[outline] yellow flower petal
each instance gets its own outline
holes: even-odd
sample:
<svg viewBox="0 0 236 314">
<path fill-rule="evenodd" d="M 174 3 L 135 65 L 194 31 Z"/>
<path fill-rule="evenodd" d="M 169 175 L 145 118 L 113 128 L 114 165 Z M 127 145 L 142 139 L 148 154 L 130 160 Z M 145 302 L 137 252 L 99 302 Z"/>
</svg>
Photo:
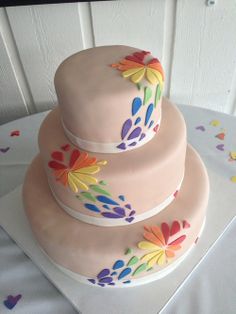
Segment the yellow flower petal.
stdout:
<svg viewBox="0 0 236 314">
<path fill-rule="evenodd" d="M 81 181 L 88 184 L 95 184 L 99 181 L 96 178 L 90 175 L 77 173 L 74 175 Z"/>
<path fill-rule="evenodd" d="M 97 164 L 98 165 L 106 165 L 107 163 L 107 161 L 105 160 L 100 160 L 102 161 L 98 161 Z"/>
<path fill-rule="evenodd" d="M 145 73 L 146 69 L 144 68 L 142 69 L 136 73 L 131 76 L 131 81 L 136 84 L 140 82 L 142 79 Z"/>
<path fill-rule="evenodd" d="M 162 265 L 165 263 L 166 259 L 165 253 L 164 250 L 163 250 L 162 254 L 158 257 L 157 264 L 161 266 Z"/>
<path fill-rule="evenodd" d="M 156 251 L 146 254 L 145 255 L 141 257 L 141 260 L 146 262 L 151 259 L 155 256 L 159 254 L 159 252 L 161 251 L 157 250 Z"/>
<path fill-rule="evenodd" d="M 80 180 L 78 176 L 73 172 L 69 172 L 68 175 L 68 182 L 70 187 L 74 192 L 78 192 L 78 188 L 82 189 L 83 190 L 88 190 L 88 186 Z"/>
<path fill-rule="evenodd" d="M 154 250 L 158 250 L 161 248 L 156 245 L 150 242 L 146 241 L 142 241 L 138 243 L 138 247 L 141 249 Z"/>
<path fill-rule="evenodd" d="M 127 70 L 123 72 L 122 71 L 122 76 L 126 78 L 140 71 L 140 68 L 134 68 Z"/>
<path fill-rule="evenodd" d="M 94 174 L 100 171 L 100 167 L 96 165 L 94 165 L 90 166 L 81 168 L 78 169 L 73 171 L 75 173 L 90 174 Z"/>
<path fill-rule="evenodd" d="M 152 69 L 148 68 L 147 67 L 146 75 L 149 82 L 154 85 L 158 85 L 157 84 L 159 81 L 156 75 L 154 74 Z"/>
<path fill-rule="evenodd" d="M 158 261 L 163 258 L 161 257 L 165 255 L 164 250 L 161 250 L 158 254 L 149 260 L 147 264 L 148 264 L 148 267 L 152 267 L 157 263 L 160 265 Z"/>
<path fill-rule="evenodd" d="M 160 72 L 154 69 L 150 69 L 149 67 L 149 69 L 152 73 L 153 74 L 155 75 L 158 81 L 161 85 L 163 84 L 163 80 L 161 75 Z"/>
</svg>

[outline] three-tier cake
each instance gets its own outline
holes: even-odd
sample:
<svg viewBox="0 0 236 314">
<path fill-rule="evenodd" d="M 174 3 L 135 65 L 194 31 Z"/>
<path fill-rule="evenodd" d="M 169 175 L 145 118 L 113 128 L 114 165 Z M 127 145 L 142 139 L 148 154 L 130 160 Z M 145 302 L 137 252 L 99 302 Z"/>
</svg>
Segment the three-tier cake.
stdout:
<svg viewBox="0 0 236 314">
<path fill-rule="evenodd" d="M 55 76 L 55 85 L 59 106 L 50 112 L 42 124 L 39 134 L 39 144 L 40 152 L 31 165 L 26 176 L 23 192 L 25 208 L 32 230 L 41 248 L 54 264 L 70 276 L 79 281 L 103 287 L 123 287 L 141 284 L 163 277 L 175 268 L 185 257 L 197 242 L 204 225 L 209 192 L 208 177 L 203 163 L 194 149 L 187 144 L 185 122 L 178 108 L 162 97 L 164 78 L 164 74 L 160 61 L 149 52 L 125 46 L 104 46 L 81 51 L 65 60 L 59 67 Z"/>
</svg>

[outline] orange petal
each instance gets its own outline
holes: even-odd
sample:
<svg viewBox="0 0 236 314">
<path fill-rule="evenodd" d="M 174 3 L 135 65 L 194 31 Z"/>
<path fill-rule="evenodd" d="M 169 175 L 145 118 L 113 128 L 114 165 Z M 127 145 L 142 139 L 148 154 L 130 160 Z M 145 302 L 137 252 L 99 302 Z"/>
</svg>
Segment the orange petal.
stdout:
<svg viewBox="0 0 236 314">
<path fill-rule="evenodd" d="M 97 160 L 96 157 L 89 158 L 88 156 L 88 158 L 81 162 L 81 165 L 80 163 L 79 168 L 81 168 L 89 166 L 96 164 Z"/>
<path fill-rule="evenodd" d="M 123 66 L 124 65 L 132 66 L 132 68 L 143 68 L 144 66 L 144 65 L 130 60 L 124 59 L 120 62 Z"/>
<path fill-rule="evenodd" d="M 165 240 L 163 234 L 161 230 L 158 226 L 152 226 L 151 229 L 153 233 L 156 237 L 157 238 L 158 238 L 162 245 L 165 245 Z"/>
<path fill-rule="evenodd" d="M 179 245 L 170 245 L 169 244 L 168 249 L 172 250 L 176 250 L 174 251 L 181 249 L 181 246 Z"/>
<path fill-rule="evenodd" d="M 173 251 L 167 250 L 166 249 L 165 253 L 168 258 L 171 258 L 175 256 L 175 253 Z"/>
<path fill-rule="evenodd" d="M 73 168 L 72 166 L 71 170 L 76 170 L 80 168 L 81 168 L 81 164 L 88 158 L 88 153 L 84 152 L 81 152 L 80 156 L 79 157 L 74 163 Z"/>
<path fill-rule="evenodd" d="M 162 247 L 163 245 L 164 244 L 160 241 L 161 240 L 157 238 L 153 233 L 149 232 L 145 232 L 143 236 L 144 236 L 145 239 L 153 243 L 158 246 Z"/>
</svg>

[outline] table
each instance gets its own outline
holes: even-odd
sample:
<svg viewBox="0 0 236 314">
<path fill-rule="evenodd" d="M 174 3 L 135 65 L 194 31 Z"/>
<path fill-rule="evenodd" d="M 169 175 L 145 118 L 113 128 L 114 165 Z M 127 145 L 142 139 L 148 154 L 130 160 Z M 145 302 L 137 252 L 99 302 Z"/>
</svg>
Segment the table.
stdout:
<svg viewBox="0 0 236 314">
<path fill-rule="evenodd" d="M 236 234 L 236 219 L 234 219 L 222 234 L 221 238 L 217 241 L 204 258 L 185 281 L 178 291 L 162 311 L 162 313 L 236 313 L 236 300 L 235 296 L 236 284 L 234 277 L 236 273 L 236 252 L 234 242 Z M 0 227 L 0 313 L 9 313 L 9 310 L 3 303 L 8 295 L 22 295 L 12 311 L 16 313 L 28 313 L 32 314 L 41 313 L 76 313 L 72 306 L 56 289 L 8 236 Z M 188 140 L 200 153 L 206 163 L 209 170 L 215 173 L 214 180 L 223 180 L 224 184 L 228 191 L 227 196 L 222 195 L 222 212 L 225 207 L 234 206 L 234 216 L 236 212 L 236 176 L 236 117 L 231 116 L 208 110 L 187 106 L 179 106 L 186 120 L 188 132 Z M 3 196 L 22 183 L 26 169 L 38 150 L 37 143 L 37 134 L 39 126 L 47 113 L 42 113 L 14 121 L 0 127 L 0 196 Z M 88 312 L 83 314 L 93 313 L 92 309 Z M 221 193 L 218 185 L 218 193 Z M 5 302 L 8 306 L 10 302 Z"/>
</svg>

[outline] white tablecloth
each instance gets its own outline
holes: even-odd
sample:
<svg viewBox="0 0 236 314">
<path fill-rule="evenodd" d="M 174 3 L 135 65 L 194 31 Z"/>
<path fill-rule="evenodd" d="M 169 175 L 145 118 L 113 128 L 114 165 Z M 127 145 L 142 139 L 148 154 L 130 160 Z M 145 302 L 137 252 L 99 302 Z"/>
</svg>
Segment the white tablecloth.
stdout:
<svg viewBox="0 0 236 314">
<path fill-rule="evenodd" d="M 234 220 L 199 265 L 192 273 L 178 292 L 162 312 L 167 313 L 202 313 L 236 313 L 236 300 L 235 296 L 236 286 L 236 262 L 236 253 L 234 241 L 236 234 L 236 220 Z M 33 314 L 40 313 L 76 313 L 69 303 L 50 283 L 35 266 L 14 243 L 0 227 L 0 313 L 9 313 L 9 309 L 3 303 L 8 295 L 23 295 L 11 311 L 15 313 Z M 231 158 L 236 150 L 236 118 L 215 112 L 194 107 L 180 106 L 185 117 L 188 131 L 188 140 L 200 153 L 202 157 L 208 160 L 207 166 L 226 182 L 229 186 L 230 192 L 228 198 L 232 198 L 232 204 L 235 208 L 236 214 L 236 200 L 234 204 L 236 192 L 236 184 L 232 181 L 236 173 L 236 161 Z M 38 151 L 37 142 L 38 127 L 46 114 L 42 113 L 9 123 L 0 127 L 0 196 L 9 192 L 22 182 L 27 166 Z M 11 136 L 12 131 L 19 131 L 19 135 Z M 224 195 L 222 195 L 222 212 L 224 209 Z"/>
</svg>

